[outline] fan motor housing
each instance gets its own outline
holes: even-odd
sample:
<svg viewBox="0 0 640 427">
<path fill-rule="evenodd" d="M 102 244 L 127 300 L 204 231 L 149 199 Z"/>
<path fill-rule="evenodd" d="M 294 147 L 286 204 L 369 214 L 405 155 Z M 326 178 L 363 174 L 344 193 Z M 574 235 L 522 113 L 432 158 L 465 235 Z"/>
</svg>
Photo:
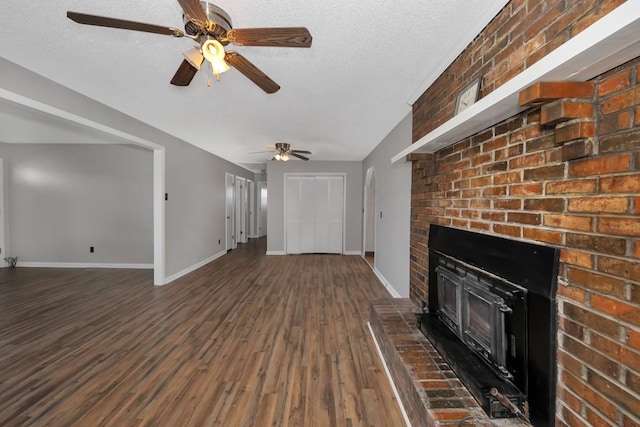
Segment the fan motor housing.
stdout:
<svg viewBox="0 0 640 427">
<path fill-rule="evenodd" d="M 277 150 L 282 153 L 285 152 L 286 152 L 290 149 L 290 145 L 289 143 L 279 142 L 277 143 L 275 143 L 276 150 Z"/>
<path fill-rule="evenodd" d="M 232 21 L 230 16 L 221 8 L 213 4 L 202 1 L 200 3 L 207 16 L 209 21 L 215 24 L 215 25 L 211 32 L 217 37 L 225 37 L 228 31 L 232 29 Z M 203 35 L 200 27 L 193 23 L 187 16 L 183 14 L 183 20 L 185 24 L 185 32 L 190 35 L 194 36 Z"/>
</svg>

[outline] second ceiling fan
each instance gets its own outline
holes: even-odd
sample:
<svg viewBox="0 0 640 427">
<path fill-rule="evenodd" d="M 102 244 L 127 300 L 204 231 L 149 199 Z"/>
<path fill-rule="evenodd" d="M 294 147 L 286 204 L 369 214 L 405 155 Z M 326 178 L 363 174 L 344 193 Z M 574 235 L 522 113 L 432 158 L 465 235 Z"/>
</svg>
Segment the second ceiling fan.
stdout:
<svg viewBox="0 0 640 427">
<path fill-rule="evenodd" d="M 309 155 L 313 154 L 309 151 L 303 150 L 292 150 L 289 143 L 279 142 L 275 143 L 275 147 L 276 153 L 272 160 L 283 161 L 288 161 L 291 155 L 292 156 L 302 160 L 306 161 L 310 158 L 301 154 Z"/>
<path fill-rule="evenodd" d="M 140 31 L 176 37 L 188 37 L 198 42 L 199 46 L 184 53 L 185 58 L 171 80 L 171 84 L 179 86 L 188 86 L 205 61 L 219 80 L 219 74 L 234 67 L 267 93 L 274 93 L 281 87 L 248 60 L 238 53 L 224 50 L 229 43 L 240 46 L 264 46 L 309 48 L 312 42 L 312 37 L 307 29 L 302 27 L 233 29 L 230 16 L 222 9 L 210 3 L 197 0 L 177 0 L 183 10 L 184 31 L 176 28 L 68 11 L 67 17 L 78 23 L 82 24 Z"/>
<path fill-rule="evenodd" d="M 270 159 L 277 161 L 288 161 L 292 157 L 294 157 L 306 161 L 310 160 L 308 156 L 312 154 L 310 151 L 304 150 L 293 150 L 289 143 L 281 142 L 277 142 L 272 146 L 266 146 L 270 149 L 267 151 L 261 151 L 249 153 L 250 154 L 259 154 L 263 153 L 272 152 L 275 150 L 275 155 Z"/>
</svg>

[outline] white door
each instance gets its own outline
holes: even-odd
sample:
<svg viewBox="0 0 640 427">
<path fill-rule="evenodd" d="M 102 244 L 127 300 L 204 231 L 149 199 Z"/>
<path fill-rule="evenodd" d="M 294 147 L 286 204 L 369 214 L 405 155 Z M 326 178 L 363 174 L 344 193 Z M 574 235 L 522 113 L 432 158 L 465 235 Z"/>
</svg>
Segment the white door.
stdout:
<svg viewBox="0 0 640 427">
<path fill-rule="evenodd" d="M 0 268 L 5 267 L 6 263 L 2 260 L 9 255 L 6 253 L 5 236 L 5 210 L 4 187 L 4 177 L 3 160 L 4 159 L 0 158 Z"/>
<path fill-rule="evenodd" d="M 248 187 L 248 182 L 246 179 L 242 185 L 241 192 L 241 229 L 242 243 L 247 243 L 249 236 L 249 220 Z"/>
<path fill-rule="evenodd" d="M 343 253 L 344 184 L 344 176 L 300 176 L 292 175 L 287 177 L 285 182 L 286 248 L 286 253 Z"/>
<path fill-rule="evenodd" d="M 246 199 L 246 179 L 241 177 L 236 177 L 236 239 L 238 243 L 246 243 Z"/>
<path fill-rule="evenodd" d="M 256 207 L 255 192 L 255 183 L 250 180 L 247 181 L 248 193 L 248 237 L 253 238 L 257 237 L 256 234 L 255 205 Z"/>
<path fill-rule="evenodd" d="M 286 221 L 287 253 L 306 253 L 315 252 L 315 178 L 312 176 L 287 176 L 286 181 Z"/>
<path fill-rule="evenodd" d="M 316 179 L 316 207 L 315 230 L 315 248 L 317 252 L 336 253 L 343 253 L 343 227 L 344 205 L 344 181 L 342 176 L 318 176 Z"/>
<path fill-rule="evenodd" d="M 235 249 L 238 246 L 235 238 L 235 176 L 226 172 L 226 247 L 227 250 Z"/>
<path fill-rule="evenodd" d="M 258 194 L 259 201 L 258 230 L 258 237 L 262 237 L 267 235 L 267 182 L 259 182 L 259 196 Z"/>
<path fill-rule="evenodd" d="M 286 240 L 286 253 L 301 253 L 301 222 L 302 218 L 301 195 L 301 190 L 302 180 L 298 177 L 292 177 L 288 176 L 285 182 L 285 210 L 286 222 L 285 226 Z"/>
</svg>

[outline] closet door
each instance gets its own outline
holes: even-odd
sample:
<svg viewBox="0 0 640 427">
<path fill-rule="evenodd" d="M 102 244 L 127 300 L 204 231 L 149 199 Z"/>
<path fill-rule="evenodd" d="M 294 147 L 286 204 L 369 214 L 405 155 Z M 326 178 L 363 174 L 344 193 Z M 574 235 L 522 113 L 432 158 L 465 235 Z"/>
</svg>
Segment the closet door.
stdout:
<svg viewBox="0 0 640 427">
<path fill-rule="evenodd" d="M 344 201 L 344 185 L 342 176 L 317 176 L 315 180 L 315 252 L 328 253 L 343 253 L 343 223 Z"/>
<path fill-rule="evenodd" d="M 286 180 L 286 241 L 288 253 L 306 253 L 313 252 L 315 236 L 314 227 L 315 214 L 314 211 L 315 179 L 311 176 L 288 176 Z"/>
<path fill-rule="evenodd" d="M 286 252 L 294 254 L 301 253 L 300 236 L 300 224 L 302 215 L 301 210 L 301 181 L 299 177 L 295 177 L 287 176 L 285 183 L 285 209 L 286 221 L 285 225 L 286 243 Z"/>
<path fill-rule="evenodd" d="M 314 232 L 315 216 L 314 202 L 315 192 L 315 181 L 314 177 L 305 176 L 300 178 L 301 183 L 300 188 L 301 188 L 300 209 L 301 214 L 300 219 L 300 253 L 311 253 L 316 252 L 315 247 L 315 236 Z"/>
<path fill-rule="evenodd" d="M 285 209 L 286 215 L 286 252 L 291 254 L 300 253 L 343 253 L 344 182 L 343 176 L 287 176 L 285 183 L 286 203 Z"/>
</svg>

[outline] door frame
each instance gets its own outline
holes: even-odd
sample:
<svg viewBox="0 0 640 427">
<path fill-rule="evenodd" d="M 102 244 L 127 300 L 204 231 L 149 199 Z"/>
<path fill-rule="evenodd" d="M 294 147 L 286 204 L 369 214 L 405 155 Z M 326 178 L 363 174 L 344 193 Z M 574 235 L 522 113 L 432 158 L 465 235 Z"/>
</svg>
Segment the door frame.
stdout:
<svg viewBox="0 0 640 427">
<path fill-rule="evenodd" d="M 347 204 L 346 206 L 347 194 L 347 174 L 345 173 L 335 172 L 337 173 L 283 173 L 283 221 L 284 253 L 289 255 L 287 244 L 287 177 L 313 177 L 324 176 L 322 177 L 331 176 L 338 176 L 342 177 L 343 187 L 343 198 L 342 221 L 342 254 L 346 254 L 346 212 Z"/>
</svg>

